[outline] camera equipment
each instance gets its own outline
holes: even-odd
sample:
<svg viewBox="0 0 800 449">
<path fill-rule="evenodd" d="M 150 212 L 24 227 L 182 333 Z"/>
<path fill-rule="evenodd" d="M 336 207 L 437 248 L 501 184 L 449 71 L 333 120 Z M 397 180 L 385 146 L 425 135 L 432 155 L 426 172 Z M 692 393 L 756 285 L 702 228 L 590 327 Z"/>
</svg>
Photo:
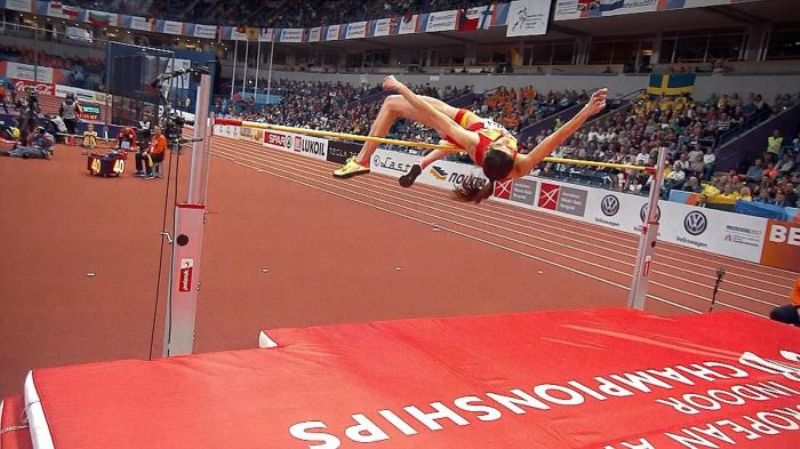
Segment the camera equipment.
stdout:
<svg viewBox="0 0 800 449">
<path fill-rule="evenodd" d="M 163 132 L 169 143 L 170 148 L 179 150 L 182 145 L 191 141 L 182 138 L 182 131 L 187 122 L 181 112 L 171 109 L 168 97 L 168 92 L 163 89 L 164 83 L 173 79 L 178 79 L 183 80 L 183 76 L 189 74 L 195 81 L 199 81 L 200 75 L 210 73 L 209 68 L 204 67 L 192 67 L 158 75 L 152 82 L 151 86 L 159 91 L 163 108 L 163 113 L 160 119 Z"/>
</svg>

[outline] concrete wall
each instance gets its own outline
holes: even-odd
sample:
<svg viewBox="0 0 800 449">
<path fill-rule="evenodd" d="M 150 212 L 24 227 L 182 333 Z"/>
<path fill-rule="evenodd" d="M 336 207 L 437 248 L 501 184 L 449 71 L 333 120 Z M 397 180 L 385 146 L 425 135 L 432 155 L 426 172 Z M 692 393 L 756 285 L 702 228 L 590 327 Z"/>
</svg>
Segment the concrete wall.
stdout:
<svg viewBox="0 0 800 449">
<path fill-rule="evenodd" d="M 532 84 L 541 90 L 588 90 L 601 87 L 608 87 L 612 97 L 619 97 L 647 86 L 649 75 L 542 75 L 520 74 L 503 75 L 491 74 L 443 74 L 439 75 L 423 74 L 402 74 L 400 78 L 404 81 L 413 84 L 422 84 L 429 83 L 435 86 L 451 85 L 455 86 L 472 85 L 478 93 L 503 85 L 510 87 L 518 87 Z M 695 99 L 705 99 L 713 93 L 730 93 L 737 92 L 741 96 L 746 96 L 750 93 L 761 93 L 769 103 L 777 93 L 794 93 L 800 91 L 800 75 L 698 75 L 695 88 Z M 272 79 L 283 79 L 332 82 L 341 81 L 357 84 L 364 82 L 378 85 L 385 75 L 373 74 L 332 74 L 285 71 L 274 71 Z M 262 72 L 264 78 L 267 72 Z"/>
</svg>

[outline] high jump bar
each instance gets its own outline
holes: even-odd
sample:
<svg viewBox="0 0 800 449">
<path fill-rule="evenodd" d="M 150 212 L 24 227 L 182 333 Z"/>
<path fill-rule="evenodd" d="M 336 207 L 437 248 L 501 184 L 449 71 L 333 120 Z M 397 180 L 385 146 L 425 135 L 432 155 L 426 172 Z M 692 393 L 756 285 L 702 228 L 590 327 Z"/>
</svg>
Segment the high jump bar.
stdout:
<svg viewBox="0 0 800 449">
<path fill-rule="evenodd" d="M 259 122 L 245 121 L 237 119 L 215 118 L 215 125 L 226 125 L 279 131 L 314 136 L 325 137 L 343 140 L 369 142 L 434 150 L 440 150 L 453 153 L 463 152 L 463 149 L 453 145 L 418 142 L 372 136 L 311 129 L 298 127 L 292 127 Z M 590 161 L 551 157 L 545 157 L 544 162 L 558 163 L 592 167 L 654 172 L 655 167 L 641 166 L 604 162 Z"/>
</svg>

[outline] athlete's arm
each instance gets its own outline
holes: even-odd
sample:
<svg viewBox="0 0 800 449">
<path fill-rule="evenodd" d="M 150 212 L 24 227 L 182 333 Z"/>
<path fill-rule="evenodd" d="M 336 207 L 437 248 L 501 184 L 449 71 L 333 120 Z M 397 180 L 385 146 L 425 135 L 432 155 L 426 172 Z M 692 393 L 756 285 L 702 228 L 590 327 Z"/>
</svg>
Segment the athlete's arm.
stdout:
<svg viewBox="0 0 800 449">
<path fill-rule="evenodd" d="M 415 109 L 426 118 L 427 124 L 435 129 L 443 138 L 448 137 L 464 150 L 473 153 L 475 148 L 479 141 L 477 133 L 466 130 L 457 124 L 454 120 L 435 108 L 428 102 L 418 96 L 405 85 L 393 76 L 388 76 L 384 81 L 383 88 L 387 90 L 393 90 L 401 95 Z"/>
<path fill-rule="evenodd" d="M 605 108 L 608 90 L 604 88 L 594 93 L 587 104 L 572 118 L 546 138 L 529 153 L 518 157 L 512 172 L 512 177 L 521 177 L 527 174 L 546 157 L 548 156 L 563 143 L 583 125 L 585 121 Z"/>
</svg>

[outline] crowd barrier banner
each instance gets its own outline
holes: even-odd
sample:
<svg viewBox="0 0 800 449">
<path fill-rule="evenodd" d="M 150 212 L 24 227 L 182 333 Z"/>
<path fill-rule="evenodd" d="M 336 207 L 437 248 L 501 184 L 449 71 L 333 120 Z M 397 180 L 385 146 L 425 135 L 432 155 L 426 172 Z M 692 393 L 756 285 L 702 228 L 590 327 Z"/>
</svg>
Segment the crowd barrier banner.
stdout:
<svg viewBox="0 0 800 449">
<path fill-rule="evenodd" d="M 768 220 L 766 236 L 762 256 L 760 263 L 766 265 L 790 268 L 796 271 L 800 268 L 800 223 L 774 220 Z"/>
<path fill-rule="evenodd" d="M 657 213 L 660 223 L 659 240 L 720 255 L 784 269 L 800 272 L 800 223 L 791 223 L 722 211 L 669 201 L 660 201 Z M 495 183 L 493 200 L 514 206 L 552 214 L 633 234 L 640 234 L 648 207 L 647 197 L 557 181 L 545 178 L 525 177 L 518 179 Z M 360 145 L 267 130 L 262 137 L 264 146 L 302 154 L 309 157 L 339 163 L 358 153 Z M 422 171 L 416 182 L 450 191 L 469 177 L 477 177 L 487 181 L 480 168 L 469 164 L 447 161 L 437 161 Z M 422 156 L 379 148 L 372 156 L 370 164 L 371 172 L 397 178 L 408 172 L 412 165 L 420 163 Z M 228 136 L 232 133 L 224 126 L 215 125 L 215 134 Z"/>
<path fill-rule="evenodd" d="M 601 17 L 662 11 L 735 4 L 761 0 L 557 0 L 553 21 L 559 21 L 583 18 Z"/>
<path fill-rule="evenodd" d="M 47 84 L 53 84 L 53 69 L 48 67 L 39 66 L 38 68 L 33 65 L 16 63 L 12 62 L 7 62 L 5 76 L 8 78 L 30 81 L 36 81 Z"/>
<path fill-rule="evenodd" d="M 344 164 L 351 157 L 355 156 L 360 152 L 361 146 L 360 144 L 351 143 L 332 140 L 328 142 L 327 161 L 339 164 Z"/>
<path fill-rule="evenodd" d="M 24 94 L 25 89 L 29 87 L 34 88 L 39 95 L 49 95 L 51 96 L 55 94 L 55 86 L 52 84 L 19 79 L 11 79 L 12 82 L 16 91 Z"/>
<path fill-rule="evenodd" d="M 83 102 L 87 102 L 105 104 L 110 100 L 110 96 L 108 96 L 104 93 L 95 91 L 68 86 L 57 84 L 59 85 L 55 85 L 55 96 L 62 98 L 66 97 L 70 93 L 74 94 L 77 100 Z"/>
<path fill-rule="evenodd" d="M 327 160 L 328 140 L 321 138 L 280 132 L 269 130 L 264 133 L 261 143 L 266 146 L 279 148 L 286 151 L 297 153 L 320 160 Z"/>
</svg>

